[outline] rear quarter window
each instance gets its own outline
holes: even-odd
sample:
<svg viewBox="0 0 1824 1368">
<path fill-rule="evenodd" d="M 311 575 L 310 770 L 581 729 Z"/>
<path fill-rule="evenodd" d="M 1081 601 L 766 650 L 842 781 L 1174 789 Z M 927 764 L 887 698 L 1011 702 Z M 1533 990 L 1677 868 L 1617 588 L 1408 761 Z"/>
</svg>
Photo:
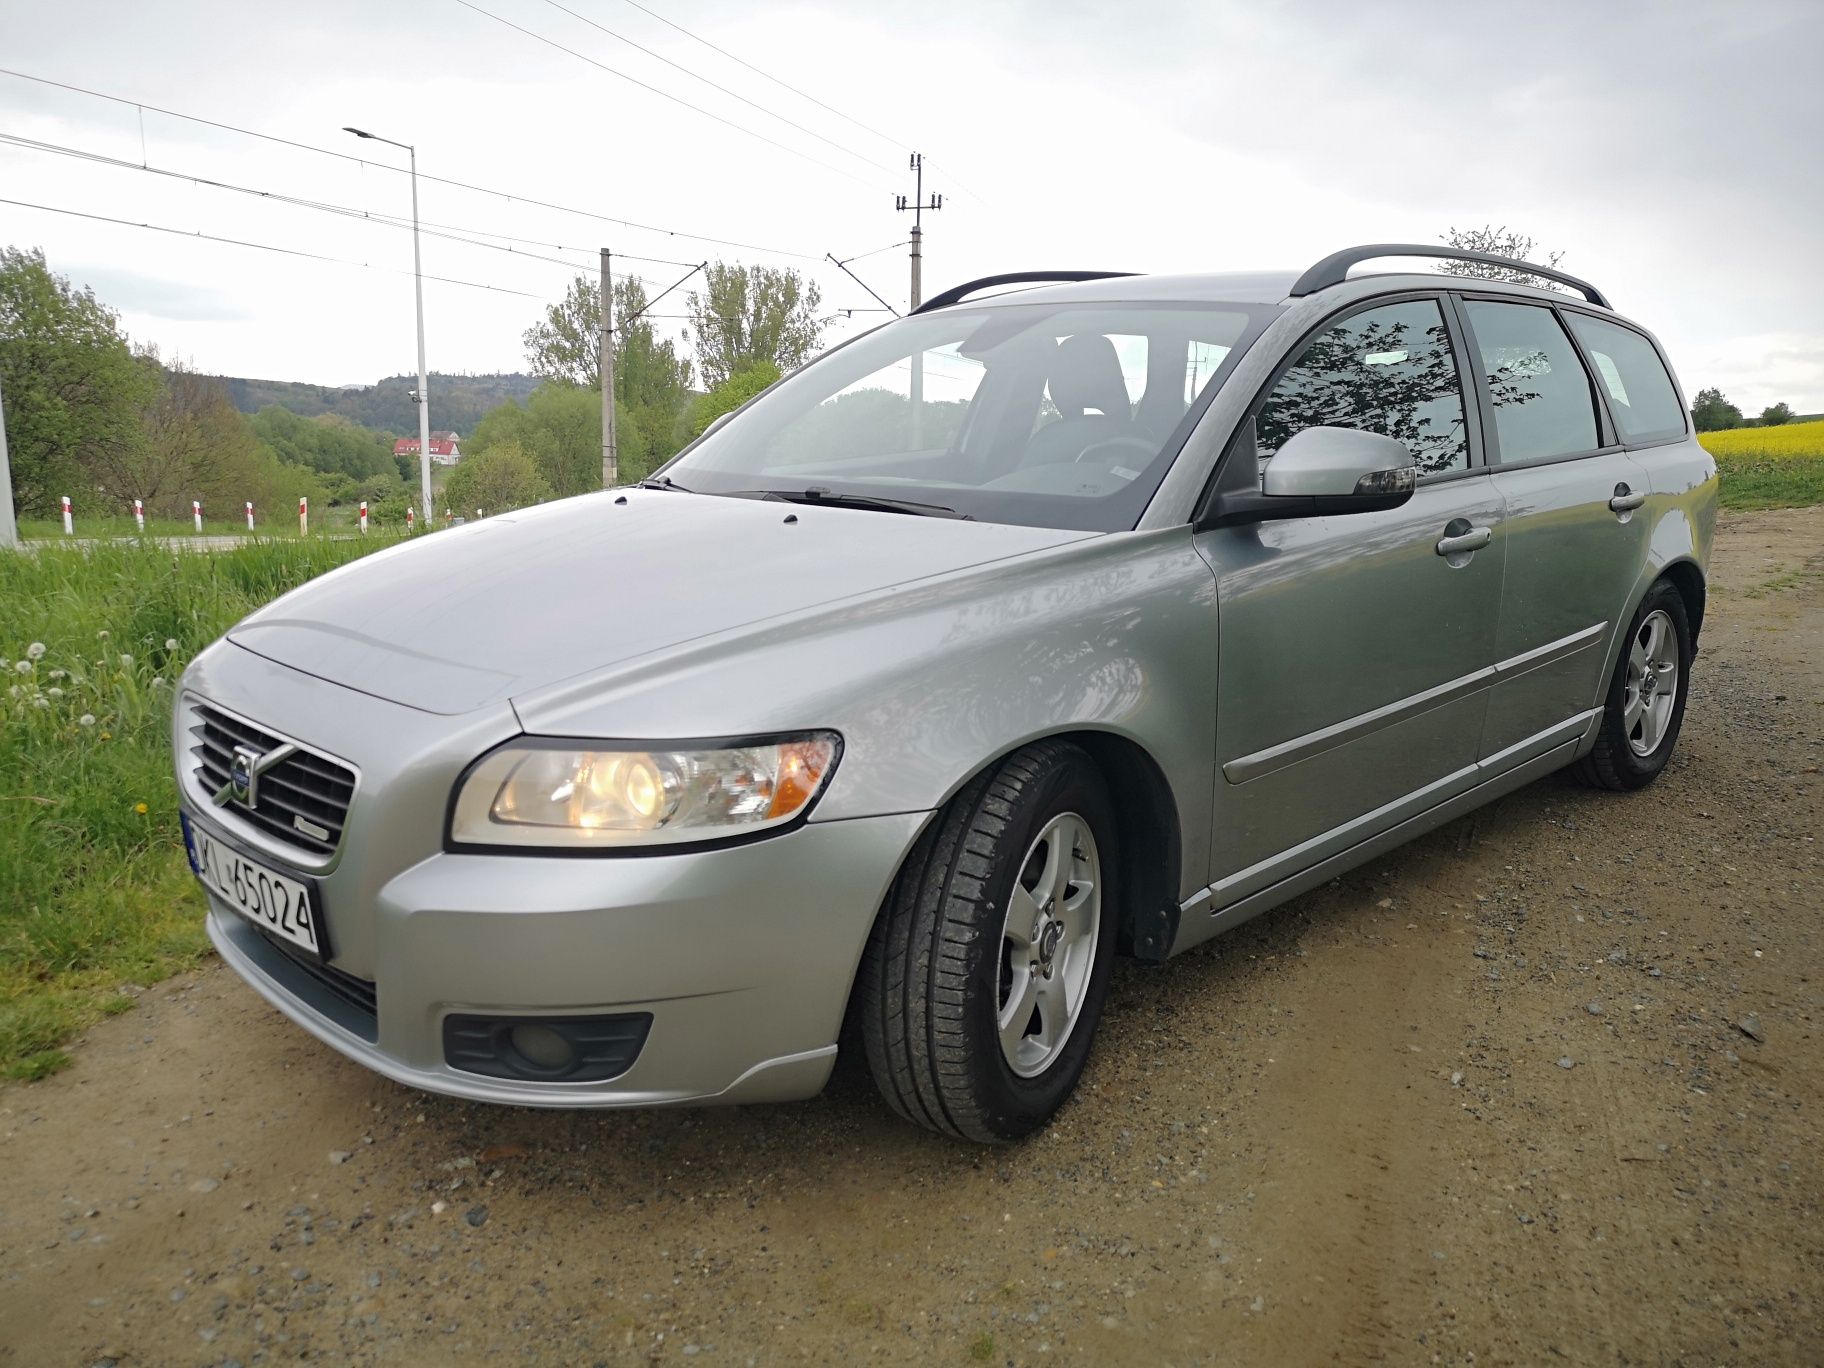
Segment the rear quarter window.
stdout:
<svg viewBox="0 0 1824 1368">
<path fill-rule="evenodd" d="M 1607 394 L 1610 411 L 1625 442 L 1644 442 L 1681 437 L 1686 431 L 1685 413 L 1671 378 L 1652 343 L 1634 330 L 1590 316 L 1567 311 L 1570 325 L 1592 363 Z"/>
</svg>

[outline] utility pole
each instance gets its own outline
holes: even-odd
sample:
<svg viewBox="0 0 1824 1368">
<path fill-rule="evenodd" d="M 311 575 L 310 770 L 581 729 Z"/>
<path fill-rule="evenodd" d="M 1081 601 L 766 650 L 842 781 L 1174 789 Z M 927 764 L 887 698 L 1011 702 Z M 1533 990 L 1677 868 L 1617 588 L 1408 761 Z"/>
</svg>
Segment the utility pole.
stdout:
<svg viewBox="0 0 1824 1368">
<path fill-rule="evenodd" d="M 602 486 L 605 490 L 618 484 L 618 460 L 614 390 L 613 301 L 610 250 L 604 247 L 600 251 L 600 292 L 598 362 L 601 388 L 603 437 L 602 454 Z"/>
<path fill-rule="evenodd" d="M 20 546 L 16 524 L 4 416 L 4 396 L 0 394 L 0 549 L 14 549 Z"/>
<path fill-rule="evenodd" d="M 896 197 L 896 209 L 900 211 L 912 210 L 915 216 L 910 236 L 910 278 L 909 313 L 916 312 L 922 300 L 922 213 L 928 209 L 934 211 L 942 209 L 942 196 L 934 194 L 927 204 L 922 187 L 922 154 L 915 152 L 910 155 L 909 168 L 915 173 L 915 193 L 910 203 L 904 195 Z M 910 415 L 910 429 L 913 446 L 916 450 L 921 439 L 923 392 L 923 351 L 911 356 Z"/>
</svg>

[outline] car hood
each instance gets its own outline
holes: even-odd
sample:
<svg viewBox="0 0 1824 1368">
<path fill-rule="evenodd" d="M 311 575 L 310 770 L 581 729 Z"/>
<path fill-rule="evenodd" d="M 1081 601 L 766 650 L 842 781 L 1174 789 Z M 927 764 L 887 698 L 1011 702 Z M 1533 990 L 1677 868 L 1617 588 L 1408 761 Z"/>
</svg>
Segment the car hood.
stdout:
<svg viewBox="0 0 1824 1368">
<path fill-rule="evenodd" d="M 454 528 L 354 562 L 284 595 L 231 629 L 229 641 L 267 658 L 360 691 L 435 713 L 456 714 L 692 640 L 1095 535 L 1087 533 L 649 490 L 586 495 Z"/>
</svg>

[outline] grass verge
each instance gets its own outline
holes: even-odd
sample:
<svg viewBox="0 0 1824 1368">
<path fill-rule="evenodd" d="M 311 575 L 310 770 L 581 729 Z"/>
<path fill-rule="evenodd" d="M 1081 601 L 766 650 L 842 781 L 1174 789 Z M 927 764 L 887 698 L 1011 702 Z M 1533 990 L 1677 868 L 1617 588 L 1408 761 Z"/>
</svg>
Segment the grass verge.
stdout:
<svg viewBox="0 0 1824 1368">
<path fill-rule="evenodd" d="M 1769 427 L 1741 428 L 1699 434 L 1700 443 L 1716 458 L 1721 479 L 1720 501 L 1728 509 L 1759 509 L 1808 506 L 1824 502 L 1824 419 Z"/>
<path fill-rule="evenodd" d="M 394 540 L 292 539 L 256 541 L 216 554 L 177 553 L 132 540 L 81 548 L 45 546 L 26 556 L 0 552 L 0 1074 L 18 1078 L 42 1077 L 64 1063 L 63 1042 L 95 1019 L 130 1006 L 137 989 L 192 962 L 206 950 L 201 899 L 187 868 L 176 811 L 169 733 L 173 686 L 185 663 L 240 618 L 287 589 Z"/>
</svg>

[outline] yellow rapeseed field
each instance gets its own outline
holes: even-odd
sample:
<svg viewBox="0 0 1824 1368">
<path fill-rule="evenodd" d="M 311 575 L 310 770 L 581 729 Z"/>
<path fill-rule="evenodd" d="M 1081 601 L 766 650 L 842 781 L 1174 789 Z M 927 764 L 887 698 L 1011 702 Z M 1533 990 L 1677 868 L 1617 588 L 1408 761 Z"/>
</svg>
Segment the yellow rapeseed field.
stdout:
<svg viewBox="0 0 1824 1368">
<path fill-rule="evenodd" d="M 1776 459 L 1794 457 L 1824 457 L 1824 419 L 1769 427 L 1741 428 L 1699 434 L 1700 443 L 1716 457 L 1739 459 Z"/>
</svg>

